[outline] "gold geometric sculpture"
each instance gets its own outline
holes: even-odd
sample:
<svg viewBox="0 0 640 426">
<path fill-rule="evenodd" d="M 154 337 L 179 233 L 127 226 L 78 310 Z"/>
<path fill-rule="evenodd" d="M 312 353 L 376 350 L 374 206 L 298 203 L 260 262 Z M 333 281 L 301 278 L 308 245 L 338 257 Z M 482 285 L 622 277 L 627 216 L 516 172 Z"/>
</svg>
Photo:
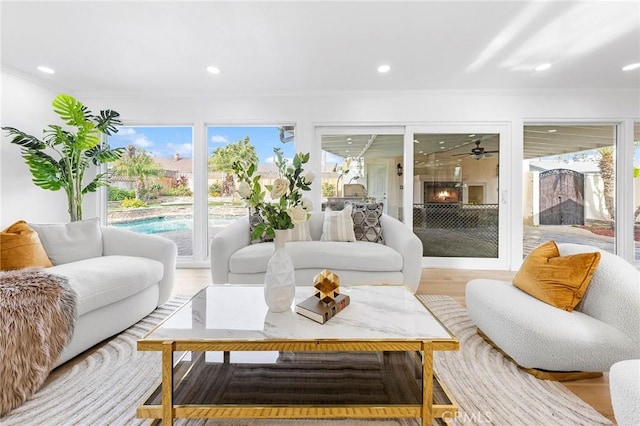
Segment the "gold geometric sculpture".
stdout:
<svg viewBox="0 0 640 426">
<path fill-rule="evenodd" d="M 339 276 L 327 269 L 325 269 L 314 277 L 315 295 L 321 299 L 324 303 L 328 303 L 334 300 L 339 293 L 339 289 L 340 283 Z"/>
</svg>

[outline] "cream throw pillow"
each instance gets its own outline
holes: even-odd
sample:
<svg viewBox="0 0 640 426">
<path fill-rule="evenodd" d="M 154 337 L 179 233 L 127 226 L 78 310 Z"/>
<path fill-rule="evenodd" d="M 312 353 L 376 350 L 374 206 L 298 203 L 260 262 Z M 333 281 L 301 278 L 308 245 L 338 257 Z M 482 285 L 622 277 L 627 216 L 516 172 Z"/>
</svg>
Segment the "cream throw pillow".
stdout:
<svg viewBox="0 0 640 426">
<path fill-rule="evenodd" d="M 306 221 L 300 224 L 295 224 L 293 229 L 287 229 L 286 241 L 310 241 L 312 240 L 310 231 L 309 222 L 307 219 Z"/>
<path fill-rule="evenodd" d="M 332 241 L 351 242 L 356 241 L 354 230 L 354 225 L 352 217 L 352 206 L 347 204 L 342 211 L 335 212 L 327 209 L 324 213 L 323 232 L 321 238 L 322 241 Z"/>
<path fill-rule="evenodd" d="M 47 254 L 53 265 L 63 264 L 85 259 L 98 257 L 102 256 L 103 251 L 102 236 L 98 217 L 86 220 L 79 221 L 63 224 L 29 224 L 37 233 Z"/>
</svg>

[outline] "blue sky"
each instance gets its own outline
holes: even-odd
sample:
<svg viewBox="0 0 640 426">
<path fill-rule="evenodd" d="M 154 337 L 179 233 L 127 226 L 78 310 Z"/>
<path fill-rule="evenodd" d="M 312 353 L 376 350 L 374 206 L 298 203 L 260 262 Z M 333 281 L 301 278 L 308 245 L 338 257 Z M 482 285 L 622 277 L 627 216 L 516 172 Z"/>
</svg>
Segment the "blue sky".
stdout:
<svg viewBox="0 0 640 426">
<path fill-rule="evenodd" d="M 184 126 L 155 126 L 151 127 L 139 126 L 121 126 L 118 133 L 109 137 L 108 141 L 111 147 L 124 147 L 131 144 L 143 149 L 156 157 L 173 157 L 177 152 L 183 158 L 193 157 L 193 132 L 192 127 Z M 295 155 L 294 142 L 286 143 L 280 142 L 278 127 L 221 127 L 207 127 L 207 153 L 208 157 L 215 149 L 237 141 L 248 136 L 252 145 L 256 146 L 256 151 L 261 162 L 272 162 L 274 147 L 280 147 L 287 158 L 291 158 Z"/>
</svg>

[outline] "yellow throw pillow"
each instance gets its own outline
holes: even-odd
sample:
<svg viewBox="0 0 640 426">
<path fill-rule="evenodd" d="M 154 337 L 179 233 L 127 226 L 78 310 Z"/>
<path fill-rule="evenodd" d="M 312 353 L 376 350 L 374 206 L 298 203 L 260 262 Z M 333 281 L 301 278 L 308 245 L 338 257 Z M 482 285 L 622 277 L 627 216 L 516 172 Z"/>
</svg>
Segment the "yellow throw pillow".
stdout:
<svg viewBox="0 0 640 426">
<path fill-rule="evenodd" d="M 9 270 L 20 269 L 28 267 L 53 267 L 42 245 L 38 235 L 25 221 L 18 221 L 7 228 L 0 233 L 0 270 Z"/>
<path fill-rule="evenodd" d="M 569 312 L 573 311 L 582 298 L 600 261 L 600 253 L 596 252 L 590 253 L 583 253 L 566 256 L 560 256 L 558 248 L 554 241 L 549 241 L 535 248 L 525 259 L 520 269 L 514 278 L 513 283 L 517 288 L 546 303 Z"/>
</svg>

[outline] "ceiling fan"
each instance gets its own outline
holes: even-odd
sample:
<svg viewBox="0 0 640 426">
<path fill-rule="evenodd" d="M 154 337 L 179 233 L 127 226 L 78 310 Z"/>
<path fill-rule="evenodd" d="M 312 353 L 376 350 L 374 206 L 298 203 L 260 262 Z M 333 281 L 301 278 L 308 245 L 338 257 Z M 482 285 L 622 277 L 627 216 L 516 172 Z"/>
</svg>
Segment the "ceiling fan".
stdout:
<svg viewBox="0 0 640 426">
<path fill-rule="evenodd" d="M 484 157 L 491 157 L 493 153 L 498 153 L 498 150 L 485 150 L 485 148 L 480 146 L 481 140 L 475 140 L 474 142 L 476 146 L 472 148 L 470 153 L 456 154 L 452 156 L 457 156 L 468 155 L 472 157 L 477 160 L 479 160 Z"/>
</svg>

